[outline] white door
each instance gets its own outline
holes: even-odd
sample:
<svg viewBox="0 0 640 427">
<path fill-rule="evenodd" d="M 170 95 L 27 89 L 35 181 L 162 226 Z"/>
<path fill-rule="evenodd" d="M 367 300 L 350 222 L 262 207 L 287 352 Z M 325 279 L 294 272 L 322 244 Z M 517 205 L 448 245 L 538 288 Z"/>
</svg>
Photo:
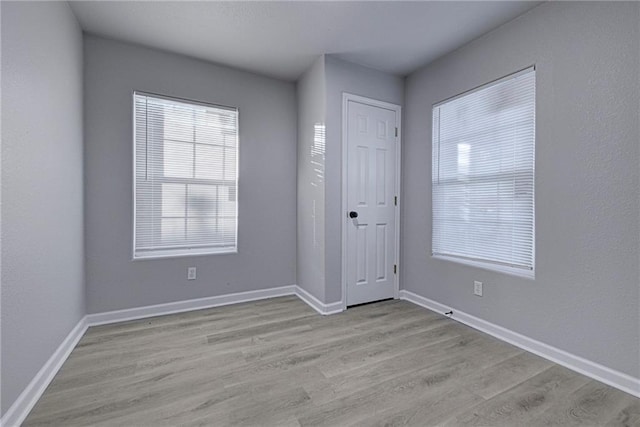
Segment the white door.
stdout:
<svg viewBox="0 0 640 427">
<path fill-rule="evenodd" d="M 347 104 L 347 157 L 346 162 L 347 174 L 347 199 L 346 226 L 347 237 L 346 250 L 346 290 L 347 306 L 394 297 L 396 252 L 396 134 L 396 112 L 392 110 L 373 106 L 349 100 Z"/>
</svg>

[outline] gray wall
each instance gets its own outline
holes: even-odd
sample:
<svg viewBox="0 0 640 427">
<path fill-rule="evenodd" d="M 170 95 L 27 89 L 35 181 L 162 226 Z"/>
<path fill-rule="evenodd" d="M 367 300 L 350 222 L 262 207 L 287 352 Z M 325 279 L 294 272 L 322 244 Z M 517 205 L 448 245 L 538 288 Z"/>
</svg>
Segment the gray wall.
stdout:
<svg viewBox="0 0 640 427">
<path fill-rule="evenodd" d="M 296 97 L 294 84 L 147 48 L 88 36 L 85 40 L 85 200 L 87 291 L 87 311 L 92 313 L 288 285 L 296 282 Z M 132 93 L 139 90 L 237 107 L 239 111 L 239 221 L 238 254 L 215 255 L 154 260 L 132 261 Z M 186 270 L 190 265 L 198 268 L 198 280 L 186 281 Z"/>
<path fill-rule="evenodd" d="M 325 144 L 324 132 L 326 117 L 326 103 L 325 58 L 322 54 L 297 82 L 298 118 L 297 181 L 297 285 L 323 302 L 325 298 L 325 240 L 324 236 L 325 224 L 325 178 L 324 174 Z"/>
<path fill-rule="evenodd" d="M 407 78 L 403 180 L 402 287 L 418 294 L 633 376 L 640 377 L 639 258 L 640 233 L 639 182 L 639 105 L 640 4 L 636 3 L 547 3 L 413 74 Z M 431 104 L 531 65 L 537 67 L 536 182 L 536 279 L 529 280 L 430 258 L 431 240 Z M 484 281 L 484 298 L 473 296 L 472 280 Z"/>
<path fill-rule="evenodd" d="M 1 2 L 2 22 L 2 213 L 1 336 L 1 411 L 3 415 L 85 313 L 84 294 L 83 214 L 82 172 L 83 168 L 82 123 L 82 33 L 67 3 L 23 3 Z"/>
<path fill-rule="evenodd" d="M 344 92 L 397 104 L 402 106 L 404 101 L 404 79 L 344 61 L 328 55 L 326 59 L 326 139 L 327 143 L 325 167 L 326 171 L 325 218 L 325 261 L 326 289 L 324 302 L 329 303 L 341 301 L 342 297 L 341 269 L 342 259 L 342 246 L 341 229 L 346 217 L 342 210 L 342 183 L 341 179 L 342 169 L 342 105 Z"/>
</svg>

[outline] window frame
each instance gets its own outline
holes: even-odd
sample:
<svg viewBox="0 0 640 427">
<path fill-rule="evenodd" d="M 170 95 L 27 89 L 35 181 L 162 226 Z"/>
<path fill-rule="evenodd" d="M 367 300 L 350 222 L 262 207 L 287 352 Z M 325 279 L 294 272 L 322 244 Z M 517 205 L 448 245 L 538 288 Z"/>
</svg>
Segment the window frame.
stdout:
<svg viewBox="0 0 640 427">
<path fill-rule="evenodd" d="M 431 217 L 431 258 L 434 259 L 447 261 L 491 271 L 517 276 L 527 279 L 535 280 L 536 260 L 536 223 L 535 188 L 536 174 L 535 159 L 536 155 L 537 101 L 537 89 L 536 80 L 534 82 L 534 118 L 533 157 L 532 168 L 533 174 L 532 199 L 531 269 L 517 266 L 504 262 L 484 260 L 470 257 L 449 255 L 434 252 L 434 219 L 433 170 L 431 174 L 431 204 L 432 208 Z M 433 117 L 435 110 L 441 106 L 460 98 L 465 97 L 474 93 L 513 79 L 525 74 L 533 72 L 535 80 L 537 78 L 535 64 L 525 68 L 445 99 L 433 104 L 431 109 L 432 117 L 431 124 L 432 128 L 431 141 L 431 150 L 432 156 L 435 150 L 434 129 L 435 121 Z M 434 159 L 432 158 L 432 166 L 434 165 Z"/>
<path fill-rule="evenodd" d="M 239 145 L 240 135 L 240 112 L 238 108 L 196 100 L 165 95 L 147 91 L 133 90 L 131 94 L 132 108 L 132 187 L 132 234 L 131 261 L 136 261 L 216 255 L 230 255 L 237 254 L 239 245 L 238 239 L 239 229 L 239 165 L 240 149 Z M 160 253 L 155 252 L 148 255 L 136 255 L 137 207 L 137 156 L 136 123 L 136 95 L 145 96 L 192 105 L 235 111 L 236 115 L 236 138 L 235 147 L 236 161 L 235 198 L 236 202 L 235 217 L 236 221 L 235 232 L 235 246 L 231 248 L 227 247 L 216 249 L 210 245 L 190 245 L 172 250 L 167 249 Z M 212 185 L 211 180 L 199 178 L 180 178 L 176 177 L 170 178 L 162 177 L 162 181 L 168 183 Z M 197 146 L 197 141 L 183 143 Z M 202 250 L 197 250 L 198 246 L 202 247 Z M 223 182 L 224 179 L 215 181 Z"/>
</svg>

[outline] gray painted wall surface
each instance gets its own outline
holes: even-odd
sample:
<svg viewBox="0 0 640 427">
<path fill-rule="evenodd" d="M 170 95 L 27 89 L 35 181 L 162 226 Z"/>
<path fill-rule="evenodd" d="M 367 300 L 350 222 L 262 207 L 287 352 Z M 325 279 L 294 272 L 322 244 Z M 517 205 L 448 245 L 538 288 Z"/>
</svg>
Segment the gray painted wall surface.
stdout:
<svg viewBox="0 0 640 427">
<path fill-rule="evenodd" d="M 296 273 L 296 97 L 294 84 L 147 48 L 88 36 L 85 40 L 85 171 L 85 200 L 87 291 L 87 311 L 91 313 L 295 284 Z M 239 111 L 239 227 L 238 254 L 215 255 L 132 262 L 132 90 L 138 90 L 237 107 Z M 197 266 L 197 281 L 186 281 L 186 271 L 189 266 Z"/>
<path fill-rule="evenodd" d="M 1 413 L 4 414 L 85 313 L 84 294 L 83 214 L 82 79 L 82 33 L 67 3 L 22 3 L 2 2 L 2 219 L 1 334 Z"/>
<path fill-rule="evenodd" d="M 636 377 L 640 376 L 639 259 L 640 255 L 639 110 L 640 3 L 547 3 L 413 74 L 407 80 L 404 144 L 403 219 L 401 274 L 403 288 L 556 347 Z M 431 258 L 431 104 L 531 65 L 537 66 L 536 187 L 536 279 L 528 280 Z M 473 280 L 484 281 L 484 298 L 473 296 Z"/>
<path fill-rule="evenodd" d="M 324 174 L 325 146 L 324 132 L 326 117 L 326 102 L 325 59 L 324 55 L 318 58 L 297 83 L 298 116 L 297 185 L 297 285 L 313 295 L 322 302 L 325 298 L 325 241 L 324 237 L 325 223 L 325 178 Z"/>
<path fill-rule="evenodd" d="M 326 171 L 325 212 L 325 260 L 326 288 L 324 303 L 341 302 L 342 296 L 341 270 L 342 266 L 342 241 L 341 232 L 345 217 L 341 207 L 342 199 L 342 105 L 344 92 L 397 104 L 402 106 L 404 101 L 404 79 L 351 63 L 326 55 L 326 116 L 327 120 L 326 137 L 327 142 L 325 167 Z"/>
</svg>

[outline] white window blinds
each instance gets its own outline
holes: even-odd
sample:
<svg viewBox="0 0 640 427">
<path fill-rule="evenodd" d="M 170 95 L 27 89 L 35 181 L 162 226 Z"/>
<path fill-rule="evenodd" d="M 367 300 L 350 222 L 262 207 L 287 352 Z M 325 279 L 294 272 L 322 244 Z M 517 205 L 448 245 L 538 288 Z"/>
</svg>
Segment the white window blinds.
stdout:
<svg viewBox="0 0 640 427">
<path fill-rule="evenodd" d="M 154 257 L 235 252 L 237 239 L 237 168 L 238 146 L 238 113 L 235 109 L 179 100 L 136 92 L 134 96 L 134 144 L 135 148 L 134 167 L 135 171 L 134 240 L 134 258 L 150 258 Z"/>
<path fill-rule="evenodd" d="M 433 255 L 494 269 L 519 273 L 526 276 L 533 276 L 535 247 L 534 184 L 535 110 L 535 70 L 531 68 L 436 105 L 433 109 L 432 206 L 432 249 Z"/>
</svg>

